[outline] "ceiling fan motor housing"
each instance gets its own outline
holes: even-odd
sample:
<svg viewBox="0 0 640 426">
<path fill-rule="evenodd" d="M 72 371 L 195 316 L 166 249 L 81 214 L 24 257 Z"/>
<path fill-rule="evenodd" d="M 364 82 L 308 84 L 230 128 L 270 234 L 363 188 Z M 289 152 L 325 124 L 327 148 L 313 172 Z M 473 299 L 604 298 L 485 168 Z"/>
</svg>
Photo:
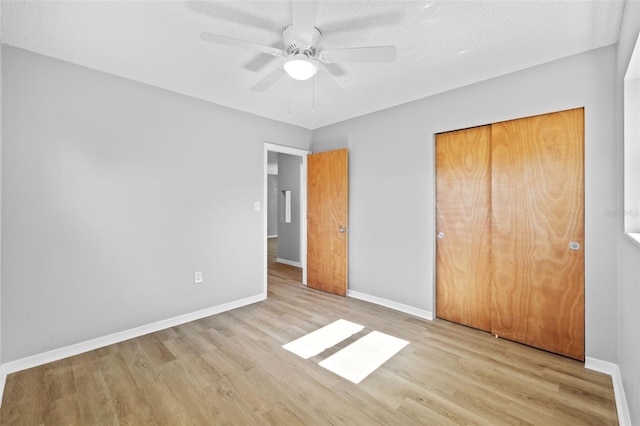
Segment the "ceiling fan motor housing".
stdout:
<svg viewBox="0 0 640 426">
<path fill-rule="evenodd" d="M 283 31 L 282 38 L 284 46 L 285 56 L 293 56 L 297 54 L 303 54 L 310 58 L 316 58 L 319 51 L 320 44 L 322 39 L 322 35 L 318 29 L 314 27 L 311 32 L 311 36 L 309 40 L 308 30 L 304 33 L 293 25 L 288 25 Z"/>
</svg>

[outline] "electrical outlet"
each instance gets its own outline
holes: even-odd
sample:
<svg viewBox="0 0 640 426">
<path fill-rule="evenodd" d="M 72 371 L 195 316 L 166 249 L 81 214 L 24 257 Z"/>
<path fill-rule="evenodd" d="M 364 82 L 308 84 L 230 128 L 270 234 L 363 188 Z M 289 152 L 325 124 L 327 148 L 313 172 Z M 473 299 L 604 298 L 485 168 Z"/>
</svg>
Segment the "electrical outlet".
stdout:
<svg viewBox="0 0 640 426">
<path fill-rule="evenodd" d="M 194 275 L 194 282 L 197 283 L 202 283 L 203 281 L 203 272 L 201 271 L 196 271 Z"/>
</svg>

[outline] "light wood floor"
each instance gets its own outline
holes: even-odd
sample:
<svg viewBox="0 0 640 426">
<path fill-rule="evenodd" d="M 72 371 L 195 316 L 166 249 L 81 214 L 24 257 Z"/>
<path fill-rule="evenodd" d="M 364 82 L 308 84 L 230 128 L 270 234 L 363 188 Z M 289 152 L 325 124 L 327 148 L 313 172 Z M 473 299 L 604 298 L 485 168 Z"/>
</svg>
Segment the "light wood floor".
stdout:
<svg viewBox="0 0 640 426">
<path fill-rule="evenodd" d="M 486 333 L 440 320 L 430 322 L 350 298 L 343 298 L 311 290 L 301 285 L 299 269 L 273 263 L 269 273 L 269 295 L 265 301 L 8 376 L 0 418 L 2 425 L 187 425 L 327 425 L 344 425 L 551 424 L 618 424 L 610 377 L 584 369 L 582 363 L 493 337 Z M 374 329 L 412 342 L 358 386 L 316 365 L 320 360 Z M 319 356 L 304 360 L 282 349 L 281 345 L 340 318 L 365 325 L 364 331 Z"/>
</svg>

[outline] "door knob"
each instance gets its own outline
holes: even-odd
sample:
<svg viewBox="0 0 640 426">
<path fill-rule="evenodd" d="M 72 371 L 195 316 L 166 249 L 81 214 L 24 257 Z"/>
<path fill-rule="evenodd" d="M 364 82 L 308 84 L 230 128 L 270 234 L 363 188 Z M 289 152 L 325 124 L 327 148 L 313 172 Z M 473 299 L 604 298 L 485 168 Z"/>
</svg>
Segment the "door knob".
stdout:
<svg viewBox="0 0 640 426">
<path fill-rule="evenodd" d="M 344 227 L 345 226 L 341 226 L 338 228 L 338 232 L 340 233 L 344 233 L 348 231 L 348 228 Z"/>
<path fill-rule="evenodd" d="M 439 239 L 443 239 L 445 235 L 443 232 L 439 232 L 437 235 L 438 240 Z"/>
<path fill-rule="evenodd" d="M 569 248 L 572 250 L 579 250 L 581 246 L 580 243 L 573 241 L 569 243 Z"/>
</svg>

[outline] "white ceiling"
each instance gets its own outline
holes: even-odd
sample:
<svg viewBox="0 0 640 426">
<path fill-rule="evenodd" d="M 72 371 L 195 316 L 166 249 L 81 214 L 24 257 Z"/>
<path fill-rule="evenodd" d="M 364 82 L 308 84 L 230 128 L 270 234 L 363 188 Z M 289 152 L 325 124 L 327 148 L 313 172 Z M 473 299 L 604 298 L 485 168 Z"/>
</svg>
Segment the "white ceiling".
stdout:
<svg viewBox="0 0 640 426">
<path fill-rule="evenodd" d="M 335 81 L 347 92 L 344 98 L 331 98 L 320 90 L 313 91 L 311 80 L 303 82 L 283 79 L 263 93 L 251 92 L 250 88 L 274 67 L 271 57 L 240 48 L 221 46 L 200 41 L 199 34 L 206 31 L 268 45 L 278 46 L 282 29 L 292 21 L 290 1 L 93 1 L 2 1 L 2 42 L 45 55 L 258 115 L 312 129 L 574 54 L 616 43 L 624 4 L 618 0 L 598 1 L 517 1 L 495 0 L 456 1 L 347 1 L 319 1 L 316 26 L 323 33 L 323 46 L 327 49 L 395 44 L 398 50 L 397 62 L 374 64 L 352 63 L 333 68 Z"/>
</svg>

